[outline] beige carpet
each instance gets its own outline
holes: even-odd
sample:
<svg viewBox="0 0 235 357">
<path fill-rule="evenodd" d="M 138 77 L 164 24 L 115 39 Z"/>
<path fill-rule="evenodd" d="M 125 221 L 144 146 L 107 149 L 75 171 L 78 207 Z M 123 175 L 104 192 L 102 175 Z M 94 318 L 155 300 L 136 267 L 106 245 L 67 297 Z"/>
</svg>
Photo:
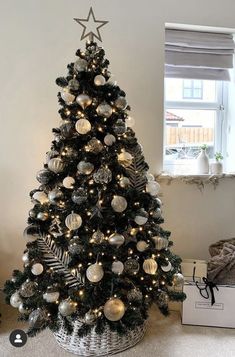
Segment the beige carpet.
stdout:
<svg viewBox="0 0 235 357">
<path fill-rule="evenodd" d="M 170 317 L 166 318 L 161 315 L 156 309 L 152 309 L 151 311 L 147 333 L 143 340 L 135 347 L 115 356 L 120 357 L 213 357 L 235 357 L 235 330 L 229 329 L 189 326 L 182 326 L 180 320 L 180 316 L 178 312 L 172 312 Z M 16 310 L 1 303 L 0 310 L 2 314 L 0 328 L 0 357 L 70 357 L 73 355 L 66 352 L 59 347 L 54 339 L 52 334 L 47 330 L 38 335 L 38 337 L 28 339 L 26 345 L 20 348 L 16 348 L 11 345 L 9 341 L 9 335 L 11 331 L 18 328 L 24 329 L 24 325 L 16 321 L 17 315 Z"/>
</svg>

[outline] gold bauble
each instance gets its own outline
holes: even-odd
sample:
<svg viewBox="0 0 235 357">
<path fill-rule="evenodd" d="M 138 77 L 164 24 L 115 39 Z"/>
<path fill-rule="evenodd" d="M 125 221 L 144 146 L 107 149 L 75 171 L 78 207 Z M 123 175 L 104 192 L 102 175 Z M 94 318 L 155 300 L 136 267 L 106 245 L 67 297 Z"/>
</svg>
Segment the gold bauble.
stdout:
<svg viewBox="0 0 235 357">
<path fill-rule="evenodd" d="M 124 316 L 125 312 L 125 306 L 123 302 L 120 299 L 116 298 L 112 298 L 106 302 L 104 306 L 104 314 L 107 319 L 111 321 L 118 321 Z"/>
<path fill-rule="evenodd" d="M 143 264 L 143 269 L 147 274 L 154 275 L 156 272 L 158 267 L 157 263 L 154 259 L 150 258 L 148 259 L 146 259 Z"/>
</svg>

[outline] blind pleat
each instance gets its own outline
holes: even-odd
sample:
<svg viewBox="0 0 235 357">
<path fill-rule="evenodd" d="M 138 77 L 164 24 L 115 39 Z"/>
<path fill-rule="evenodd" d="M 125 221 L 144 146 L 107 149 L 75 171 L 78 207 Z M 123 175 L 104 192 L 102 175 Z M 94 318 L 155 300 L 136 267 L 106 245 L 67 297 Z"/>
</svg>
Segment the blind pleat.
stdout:
<svg viewBox="0 0 235 357">
<path fill-rule="evenodd" d="M 180 30 L 166 29 L 165 52 L 165 77 L 199 79 L 230 80 L 229 69 L 233 68 L 233 59 L 235 46 L 232 34 L 204 33 L 206 32 Z"/>
</svg>

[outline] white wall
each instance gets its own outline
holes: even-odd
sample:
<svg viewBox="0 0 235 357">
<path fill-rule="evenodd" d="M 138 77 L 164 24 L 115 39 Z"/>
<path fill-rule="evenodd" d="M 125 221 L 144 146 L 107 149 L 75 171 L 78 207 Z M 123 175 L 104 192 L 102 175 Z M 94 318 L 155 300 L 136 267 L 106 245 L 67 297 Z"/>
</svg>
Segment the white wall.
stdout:
<svg viewBox="0 0 235 357">
<path fill-rule="evenodd" d="M 102 31 L 104 48 L 111 63 L 111 70 L 116 76 L 120 85 L 126 90 L 136 121 L 136 132 L 144 147 L 146 158 L 151 165 L 152 171 L 157 173 L 161 170 L 162 152 L 163 92 L 164 38 L 164 22 L 171 22 L 224 27 L 235 27 L 235 0 L 198 0 L 193 2 L 186 0 L 154 0 L 142 1 L 130 0 L 120 1 L 104 0 L 94 1 L 64 0 L 10 0 L 6 1 L 0 0 L 0 43 L 1 47 L 0 66 L 1 89 L 0 102 L 1 138 L 0 142 L 1 162 L 0 188 L 1 192 L 0 216 L 1 220 L 0 242 L 1 260 L 0 277 L 5 278 L 13 268 L 21 266 L 21 254 L 25 246 L 22 234 L 31 204 L 28 197 L 28 192 L 38 186 L 34 176 L 42 166 L 45 152 L 49 149 L 52 138 L 50 131 L 59 122 L 57 99 L 57 89 L 54 83 L 56 77 L 65 73 L 67 63 L 74 59 L 75 50 L 82 45 L 79 40 L 81 29 L 71 18 L 75 17 L 86 17 L 89 5 L 93 5 L 98 18 L 111 21 Z M 193 187 L 183 184 L 163 185 L 165 204 L 164 211 L 167 225 L 174 233 L 176 251 L 184 256 L 205 257 L 208 243 L 217 239 L 235 234 L 235 226 L 233 220 L 235 209 L 234 182 L 224 182 L 215 192 L 209 189 L 202 195 Z"/>
</svg>

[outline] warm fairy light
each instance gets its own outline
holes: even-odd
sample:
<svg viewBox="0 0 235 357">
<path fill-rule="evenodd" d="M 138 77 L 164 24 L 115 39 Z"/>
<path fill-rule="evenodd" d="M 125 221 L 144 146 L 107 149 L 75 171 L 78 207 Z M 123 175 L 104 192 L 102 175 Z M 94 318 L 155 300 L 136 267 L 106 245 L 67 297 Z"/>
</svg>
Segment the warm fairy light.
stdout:
<svg viewBox="0 0 235 357">
<path fill-rule="evenodd" d="M 94 254 L 91 252 L 89 252 L 89 256 L 92 256 Z"/>
<path fill-rule="evenodd" d="M 161 285 L 165 285 L 165 281 L 161 281 Z"/>
<path fill-rule="evenodd" d="M 114 261 L 116 258 L 116 256 L 113 256 Z"/>
<path fill-rule="evenodd" d="M 155 254 L 152 254 L 152 257 L 153 259 L 157 257 L 156 256 Z"/>
<path fill-rule="evenodd" d="M 114 294 L 114 297 L 117 298 L 117 294 Z"/>
<path fill-rule="evenodd" d="M 131 248 L 128 252 L 130 255 L 133 254 L 133 250 Z"/>
<path fill-rule="evenodd" d="M 94 190 L 90 189 L 92 190 L 89 190 L 90 193 L 94 193 Z"/>
<path fill-rule="evenodd" d="M 149 287 L 149 290 L 152 291 L 152 287 Z"/>
<path fill-rule="evenodd" d="M 76 269 L 73 268 L 71 271 L 72 274 L 75 274 L 76 270 Z"/>
<path fill-rule="evenodd" d="M 78 266 L 80 269 L 82 266 L 81 262 Z"/>
<path fill-rule="evenodd" d="M 148 233 L 149 234 L 153 233 L 149 230 Z"/>
<path fill-rule="evenodd" d="M 106 254 L 103 252 L 100 254 L 103 256 Z"/>
<path fill-rule="evenodd" d="M 144 279 L 144 277 L 142 277 L 139 279 L 143 281 Z"/>
<path fill-rule="evenodd" d="M 158 252 L 157 257 L 160 257 L 160 253 L 159 254 Z"/>
<path fill-rule="evenodd" d="M 150 296 L 146 295 L 144 296 L 147 298 Z"/>
<path fill-rule="evenodd" d="M 91 214 L 91 212 L 89 210 L 87 213 L 87 216 L 90 216 Z"/>
<path fill-rule="evenodd" d="M 82 290 L 79 291 L 79 296 L 83 296 L 84 295 L 84 291 Z"/>
<path fill-rule="evenodd" d="M 57 301 L 54 303 L 59 304 L 59 300 L 55 300 Z"/>
<path fill-rule="evenodd" d="M 154 285 L 158 282 L 156 280 L 152 280 L 152 284 Z"/>
<path fill-rule="evenodd" d="M 89 180 L 88 184 L 91 185 L 94 183 L 94 180 L 90 179 L 92 180 Z"/>
<path fill-rule="evenodd" d="M 139 227 L 139 231 L 143 231 L 143 227 Z"/>
<path fill-rule="evenodd" d="M 107 230 L 107 234 L 111 233 L 110 232 L 110 230 Z"/>
</svg>

